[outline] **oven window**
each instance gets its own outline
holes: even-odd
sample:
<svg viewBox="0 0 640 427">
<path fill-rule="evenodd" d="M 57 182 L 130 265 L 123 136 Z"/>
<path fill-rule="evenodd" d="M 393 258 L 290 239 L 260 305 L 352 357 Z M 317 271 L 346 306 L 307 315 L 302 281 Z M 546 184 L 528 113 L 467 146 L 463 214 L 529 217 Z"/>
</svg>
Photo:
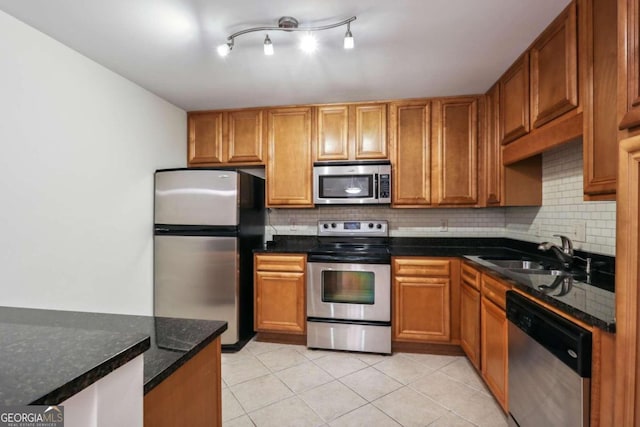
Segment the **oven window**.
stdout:
<svg viewBox="0 0 640 427">
<path fill-rule="evenodd" d="M 374 287 L 375 283 L 375 276 L 373 272 L 353 271 L 332 271 L 322 271 L 322 301 L 332 303 L 368 304 L 373 306 L 375 297 Z"/>
<path fill-rule="evenodd" d="M 332 175 L 319 177 L 319 192 L 321 198 L 373 198 L 374 176 L 372 173 L 367 175 Z"/>
</svg>

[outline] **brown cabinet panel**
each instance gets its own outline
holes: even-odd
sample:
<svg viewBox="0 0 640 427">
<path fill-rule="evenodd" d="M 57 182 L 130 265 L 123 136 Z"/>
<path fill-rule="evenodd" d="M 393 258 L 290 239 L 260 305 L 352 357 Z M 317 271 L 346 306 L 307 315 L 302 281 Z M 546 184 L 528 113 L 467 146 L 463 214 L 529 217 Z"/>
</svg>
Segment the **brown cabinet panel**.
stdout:
<svg viewBox="0 0 640 427">
<path fill-rule="evenodd" d="M 434 202 L 439 205 L 473 205 L 478 203 L 477 190 L 477 170 L 478 100 L 475 96 L 465 98 L 453 98 L 433 101 L 433 127 L 435 140 L 432 147 L 432 178 Z"/>
<path fill-rule="evenodd" d="M 402 257 L 393 259 L 393 271 L 395 275 L 402 276 L 438 276 L 449 277 L 451 273 L 451 261 L 446 259 L 433 259 L 418 257 Z"/>
<path fill-rule="evenodd" d="M 528 133 L 530 129 L 529 114 L 529 55 L 526 51 L 499 80 L 500 89 L 500 112 L 499 116 L 500 132 L 500 139 L 502 144 L 506 144 Z"/>
<path fill-rule="evenodd" d="M 317 110 L 317 118 L 318 134 L 316 154 L 316 160 L 320 161 L 337 160 L 345 160 L 349 159 L 349 142 L 348 138 L 349 122 L 349 105 L 330 105 L 328 106 L 320 106 Z"/>
<path fill-rule="evenodd" d="M 574 1 L 553 21 L 534 43 L 530 50 L 531 106 L 531 119 L 534 127 L 538 127 L 556 118 L 578 106 L 578 94 L 576 2 Z"/>
<path fill-rule="evenodd" d="M 219 336 L 144 396 L 144 425 L 156 427 L 171 427 L 180 426 L 201 427 L 222 426 L 221 377 L 221 346 Z"/>
<path fill-rule="evenodd" d="M 387 128 L 387 104 L 363 104 L 354 106 L 355 122 L 355 159 L 359 160 L 368 159 L 388 159 Z"/>
<path fill-rule="evenodd" d="M 393 340 L 398 341 L 420 342 L 437 341 L 442 341 L 446 342 L 450 340 L 450 311 L 449 307 L 450 289 L 450 280 L 445 278 L 407 277 L 402 276 L 394 278 Z"/>
<path fill-rule="evenodd" d="M 225 157 L 227 162 L 233 164 L 247 164 L 254 163 L 261 164 L 264 162 L 263 151 L 263 110 L 238 110 L 225 113 L 226 119 L 228 146 L 228 155 Z"/>
<path fill-rule="evenodd" d="M 617 90 L 617 20 L 617 2 L 613 0 L 592 0 L 584 2 L 585 6 L 586 23 L 584 43 L 585 48 L 581 51 L 581 55 L 585 56 L 584 60 L 588 65 L 585 78 L 584 97 L 585 101 L 583 129 L 584 171 L 584 192 L 586 198 L 610 195 L 609 198 L 615 198 L 617 178 L 617 159 L 618 127 L 616 90 Z"/>
<path fill-rule="evenodd" d="M 480 290 L 481 285 L 480 284 L 481 273 L 477 270 L 469 265 L 463 262 L 461 266 L 461 279 L 463 282 L 477 290 Z"/>
<path fill-rule="evenodd" d="M 505 311 L 486 298 L 482 297 L 481 302 L 481 357 L 482 375 L 486 383 L 506 413 L 508 410 L 508 351 L 507 322 Z"/>
<path fill-rule="evenodd" d="M 619 53 L 618 58 L 618 92 L 620 100 L 619 112 L 620 118 L 619 129 L 628 129 L 640 126 L 640 6 L 640 0 L 621 0 L 617 2 L 619 8 L 618 23 L 620 30 L 618 45 Z"/>
<path fill-rule="evenodd" d="M 460 343 L 463 350 L 476 369 L 480 370 L 480 292 L 463 280 L 461 287 L 460 303 L 461 307 L 460 313 L 461 319 L 460 324 L 461 332 Z"/>
<path fill-rule="evenodd" d="M 312 190 L 312 167 L 311 152 L 312 130 L 312 116 L 311 107 L 296 107 L 292 108 L 273 109 L 268 111 L 267 127 L 268 159 L 266 173 L 267 198 L 266 205 L 272 207 L 313 207 Z"/>
<path fill-rule="evenodd" d="M 507 309 L 506 308 L 506 292 L 511 288 L 508 285 L 490 276 L 483 274 L 481 280 L 483 297 L 487 298 L 503 310 Z"/>
<path fill-rule="evenodd" d="M 422 206 L 431 204 L 431 125 L 431 110 L 429 101 L 422 102 L 396 103 L 391 105 L 390 119 L 391 139 L 391 161 L 394 166 L 392 201 L 393 207 L 410 206 Z"/>
<path fill-rule="evenodd" d="M 223 112 L 199 112 L 197 113 L 189 113 L 188 118 L 188 166 L 194 166 L 214 165 L 224 162 L 223 151 Z"/>
<path fill-rule="evenodd" d="M 487 205 L 501 205 L 502 196 L 503 170 L 502 159 L 502 152 L 499 134 L 499 85 L 495 84 L 486 94 L 486 120 L 484 154 L 485 192 Z"/>
<path fill-rule="evenodd" d="M 306 259 L 304 255 L 294 255 L 284 254 L 280 255 L 268 254 L 255 254 L 255 269 L 258 270 L 275 271 L 298 272 L 304 272 L 306 267 Z"/>
<path fill-rule="evenodd" d="M 262 271 L 257 271 L 255 277 L 255 299 L 255 322 L 254 326 L 256 331 L 266 332 L 295 333 L 304 334 L 306 330 L 305 291 L 305 273 L 298 273 Z"/>
</svg>

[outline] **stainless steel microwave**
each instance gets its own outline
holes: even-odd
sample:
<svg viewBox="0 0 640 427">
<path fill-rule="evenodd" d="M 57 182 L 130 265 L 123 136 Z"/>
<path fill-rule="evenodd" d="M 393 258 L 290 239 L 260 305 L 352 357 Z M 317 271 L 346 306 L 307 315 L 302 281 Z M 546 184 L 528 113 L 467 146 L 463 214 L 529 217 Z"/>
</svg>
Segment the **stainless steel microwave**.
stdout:
<svg viewBox="0 0 640 427">
<path fill-rule="evenodd" d="M 313 174 L 314 204 L 389 204 L 391 200 L 391 166 L 389 161 L 362 161 L 358 162 L 314 162 Z"/>
</svg>

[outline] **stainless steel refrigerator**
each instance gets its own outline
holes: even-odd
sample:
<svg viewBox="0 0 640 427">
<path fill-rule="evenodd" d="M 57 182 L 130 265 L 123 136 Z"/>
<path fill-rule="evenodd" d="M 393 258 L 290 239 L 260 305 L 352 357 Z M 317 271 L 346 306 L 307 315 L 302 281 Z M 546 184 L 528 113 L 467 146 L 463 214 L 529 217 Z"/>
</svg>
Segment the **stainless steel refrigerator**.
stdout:
<svg viewBox="0 0 640 427">
<path fill-rule="evenodd" d="M 222 334 L 223 349 L 232 350 L 241 348 L 253 335 L 253 249 L 263 245 L 265 216 L 264 201 L 264 180 L 256 176 L 235 170 L 217 169 L 169 169 L 155 171 L 154 258 L 154 316 L 201 319 L 223 320 L 228 322 L 228 330 Z"/>
</svg>

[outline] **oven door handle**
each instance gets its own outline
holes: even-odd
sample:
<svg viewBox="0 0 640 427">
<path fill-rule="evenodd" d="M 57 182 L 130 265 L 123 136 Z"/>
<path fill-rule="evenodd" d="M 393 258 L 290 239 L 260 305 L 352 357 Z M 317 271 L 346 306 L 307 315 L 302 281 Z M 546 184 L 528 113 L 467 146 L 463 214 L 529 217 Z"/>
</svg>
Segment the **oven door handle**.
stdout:
<svg viewBox="0 0 640 427">
<path fill-rule="evenodd" d="M 383 256 L 365 255 L 367 254 L 351 256 L 324 254 L 314 254 L 312 253 L 308 255 L 307 261 L 309 262 L 351 263 L 374 264 L 390 264 L 390 256 Z"/>
</svg>

